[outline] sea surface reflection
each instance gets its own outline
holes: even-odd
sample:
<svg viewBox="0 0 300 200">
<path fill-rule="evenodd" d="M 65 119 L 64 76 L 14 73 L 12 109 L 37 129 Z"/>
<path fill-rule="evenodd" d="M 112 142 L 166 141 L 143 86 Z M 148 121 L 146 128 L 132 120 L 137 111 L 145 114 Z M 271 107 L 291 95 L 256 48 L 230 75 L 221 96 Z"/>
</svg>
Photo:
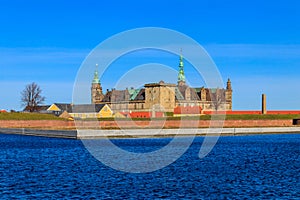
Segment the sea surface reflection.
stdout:
<svg viewBox="0 0 300 200">
<path fill-rule="evenodd" d="M 171 199 L 186 198 L 220 199 L 227 198 L 278 198 L 295 199 L 300 198 L 300 134 L 265 135 L 221 137 L 212 152 L 203 159 L 199 159 L 198 154 L 203 138 L 197 137 L 191 147 L 182 157 L 172 164 L 160 170 L 151 173 L 141 174 L 131 174 L 114 170 L 104 165 L 93 157 L 84 147 L 80 140 L 25 136 L 4 134 L 0 134 L 0 194 L 2 199 L 15 198 L 49 198 L 122 199 L 132 198 L 137 199 L 167 198 Z M 159 149 L 170 142 L 169 138 L 161 139 L 126 139 L 112 140 L 116 144 L 126 150 L 134 152 L 147 152 Z"/>
</svg>

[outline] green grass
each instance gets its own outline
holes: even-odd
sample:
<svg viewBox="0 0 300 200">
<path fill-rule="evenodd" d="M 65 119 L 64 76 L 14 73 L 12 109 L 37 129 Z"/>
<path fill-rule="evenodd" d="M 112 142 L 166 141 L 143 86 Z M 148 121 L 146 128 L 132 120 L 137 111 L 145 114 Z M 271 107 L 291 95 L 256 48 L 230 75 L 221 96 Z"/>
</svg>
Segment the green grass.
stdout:
<svg viewBox="0 0 300 200">
<path fill-rule="evenodd" d="M 51 114 L 28 113 L 0 113 L 0 120 L 66 120 L 61 118 L 55 116 Z M 269 114 L 265 115 L 250 115 L 244 114 L 246 115 L 226 115 L 226 120 L 266 120 L 287 119 L 300 119 L 300 115 L 294 115 L 290 114 L 280 115 L 276 114 L 272 115 Z M 175 117 L 171 117 L 169 116 L 165 118 L 155 118 L 151 119 L 147 118 L 132 118 L 134 119 L 126 118 L 121 118 L 116 120 L 124 121 L 128 121 L 131 120 L 136 121 L 140 121 L 161 120 L 211 120 L 211 116 L 209 115 L 203 115 L 201 116 L 195 116 Z M 116 119 L 112 118 L 100 118 L 99 121 L 113 121 Z M 224 115 L 216 115 L 212 118 L 217 119 L 223 119 Z M 87 121 L 92 120 L 96 120 L 94 119 L 82 119 Z"/>
<path fill-rule="evenodd" d="M 240 114 L 242 115 L 226 115 L 226 120 L 270 120 L 289 119 L 300 119 L 300 115 L 288 114 L 281 115 L 277 114 L 262 115 L 258 114 L 254 115 Z M 160 120 L 211 120 L 213 116 L 209 115 L 203 115 L 201 116 L 192 116 L 174 117 L 158 118 L 148 119 L 150 118 L 122 118 L 116 120 L 125 121 L 131 120 L 136 121 L 141 121 Z M 113 121 L 116 119 L 112 118 L 100 118 L 99 121 Z M 224 119 L 224 115 L 215 115 L 214 114 L 213 119 Z M 88 120 L 95 120 L 93 119 L 85 119 Z"/>
<path fill-rule="evenodd" d="M 288 114 L 282 115 L 272 114 L 266 115 L 262 115 L 256 114 L 258 115 L 252 115 L 243 114 L 239 115 L 226 115 L 225 118 L 227 120 L 269 120 L 288 119 L 293 119 L 300 118 L 300 115 L 296 115 Z M 200 116 L 182 117 L 183 118 L 177 117 L 169 117 L 166 119 L 171 120 L 190 119 L 205 120 L 218 119 L 224 119 L 224 115 L 214 115 L 213 117 L 210 115 L 205 115 L 198 117 Z"/>
<path fill-rule="evenodd" d="M 51 114 L 47 114 L 33 113 L 0 113 L 0 120 L 65 120 L 65 119 L 57 117 Z"/>
<path fill-rule="evenodd" d="M 260 115 L 258 114 L 254 115 L 250 115 L 244 114 L 246 115 L 226 115 L 226 119 L 229 120 L 270 120 L 287 119 L 293 119 L 300 118 L 300 115 L 290 114 L 272 114 Z"/>
</svg>

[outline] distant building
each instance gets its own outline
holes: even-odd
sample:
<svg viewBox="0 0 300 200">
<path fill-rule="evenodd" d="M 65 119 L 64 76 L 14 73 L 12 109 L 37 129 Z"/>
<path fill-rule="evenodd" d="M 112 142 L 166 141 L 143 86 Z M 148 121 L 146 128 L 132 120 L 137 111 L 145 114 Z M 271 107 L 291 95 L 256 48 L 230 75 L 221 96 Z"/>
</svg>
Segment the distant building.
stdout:
<svg viewBox="0 0 300 200">
<path fill-rule="evenodd" d="M 49 113 L 53 114 L 57 116 L 61 115 L 64 111 L 68 112 L 68 113 L 72 112 L 72 104 L 60 103 L 53 103 L 53 104 L 47 107 L 46 112 Z"/>
<path fill-rule="evenodd" d="M 73 109 L 71 113 L 69 113 L 71 117 L 76 118 L 84 119 L 85 118 L 108 118 L 113 117 L 113 112 L 109 106 L 105 104 L 83 104 L 79 105 L 73 105 Z"/>
<path fill-rule="evenodd" d="M 106 104 L 82 104 L 76 105 L 64 103 L 53 103 L 52 105 L 38 106 L 38 111 L 36 112 L 44 113 L 53 114 L 60 117 L 68 119 L 79 118 L 108 118 L 113 117 L 113 112 L 110 107 Z"/>
<path fill-rule="evenodd" d="M 95 104 L 102 101 L 104 97 L 101 84 L 100 85 L 100 81 L 98 76 L 98 72 L 99 71 L 95 70 L 94 77 L 92 82 L 91 93 L 92 104 Z M 97 64 L 96 67 L 98 66 Z"/>
<path fill-rule="evenodd" d="M 37 105 L 39 106 L 35 106 L 35 110 L 32 112 L 43 113 L 50 113 L 46 110 L 48 109 L 50 105 Z M 24 112 L 30 112 L 32 108 L 30 106 L 26 106 L 23 111 Z"/>
<path fill-rule="evenodd" d="M 132 89 L 118 90 L 115 89 L 107 90 L 105 94 L 103 93 L 97 70 L 95 70 L 94 77 L 91 88 L 91 104 L 105 104 L 109 106 L 114 113 L 131 113 L 135 112 L 142 113 L 144 117 L 149 115 L 144 113 L 152 113 L 151 116 L 155 116 L 155 112 L 169 112 L 173 113 L 175 108 L 177 113 L 195 114 L 195 109 L 186 109 L 190 107 L 197 107 L 199 112 L 204 111 L 226 110 L 227 111 L 232 110 L 232 88 L 230 79 L 228 79 L 226 88 L 207 88 L 201 87 L 197 88 L 193 88 L 187 85 L 185 80 L 183 57 L 180 55 L 178 79 L 177 84 L 172 84 L 161 81 L 158 83 L 149 83 L 144 85 L 144 88 L 138 89 L 130 88 Z M 177 110 L 182 108 L 182 112 Z"/>
</svg>

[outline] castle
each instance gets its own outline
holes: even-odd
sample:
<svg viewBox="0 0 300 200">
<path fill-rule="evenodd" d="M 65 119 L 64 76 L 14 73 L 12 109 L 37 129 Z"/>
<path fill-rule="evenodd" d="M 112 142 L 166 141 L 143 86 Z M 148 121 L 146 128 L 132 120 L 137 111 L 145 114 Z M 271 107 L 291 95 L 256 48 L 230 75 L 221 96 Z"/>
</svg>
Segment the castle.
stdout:
<svg viewBox="0 0 300 200">
<path fill-rule="evenodd" d="M 222 88 L 206 88 L 202 87 L 198 88 L 192 88 L 188 86 L 185 79 L 183 58 L 181 54 L 179 64 L 178 80 L 177 84 L 172 84 L 161 81 L 158 83 L 149 83 L 144 85 L 144 88 L 139 89 L 129 88 L 131 89 L 119 90 L 114 89 L 108 90 L 104 95 L 97 70 L 95 70 L 91 88 L 91 104 L 108 104 L 114 113 L 121 112 L 125 112 L 153 113 L 157 112 L 166 113 L 174 113 L 179 109 L 181 113 L 186 112 L 188 113 L 199 114 L 204 111 L 213 111 L 220 110 L 225 111 L 232 110 L 232 91 L 230 79 L 228 79 L 226 89 Z M 197 110 L 196 113 L 190 110 Z"/>
</svg>

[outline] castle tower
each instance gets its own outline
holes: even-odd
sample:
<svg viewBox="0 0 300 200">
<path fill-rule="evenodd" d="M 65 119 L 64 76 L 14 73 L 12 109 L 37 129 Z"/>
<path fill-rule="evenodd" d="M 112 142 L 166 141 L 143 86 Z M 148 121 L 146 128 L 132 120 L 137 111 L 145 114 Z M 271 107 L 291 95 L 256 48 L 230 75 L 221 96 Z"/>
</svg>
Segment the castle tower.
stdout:
<svg viewBox="0 0 300 200">
<path fill-rule="evenodd" d="M 228 79 L 226 89 L 225 94 L 226 104 L 229 106 L 225 109 L 229 110 L 232 110 L 232 90 L 231 83 L 230 79 Z"/>
<path fill-rule="evenodd" d="M 98 64 L 96 64 L 96 69 L 94 73 L 94 77 L 92 81 L 91 92 L 91 103 L 94 104 L 100 103 L 104 97 L 102 90 L 101 84 L 99 79 L 98 72 Z"/>
<path fill-rule="evenodd" d="M 185 79 L 184 70 L 183 57 L 184 56 L 180 55 L 179 69 L 178 78 L 178 86 L 186 85 L 185 84 Z"/>
<path fill-rule="evenodd" d="M 154 83 L 146 84 L 144 85 L 145 89 L 145 109 L 156 109 L 156 111 L 171 112 L 173 112 L 175 105 L 175 89 L 176 85 L 175 84 L 171 84 L 165 83 L 162 81 L 158 82 L 160 83 Z"/>
<path fill-rule="evenodd" d="M 227 87 L 226 88 L 227 90 L 231 90 L 232 92 L 231 82 L 229 78 L 227 82 Z"/>
</svg>

